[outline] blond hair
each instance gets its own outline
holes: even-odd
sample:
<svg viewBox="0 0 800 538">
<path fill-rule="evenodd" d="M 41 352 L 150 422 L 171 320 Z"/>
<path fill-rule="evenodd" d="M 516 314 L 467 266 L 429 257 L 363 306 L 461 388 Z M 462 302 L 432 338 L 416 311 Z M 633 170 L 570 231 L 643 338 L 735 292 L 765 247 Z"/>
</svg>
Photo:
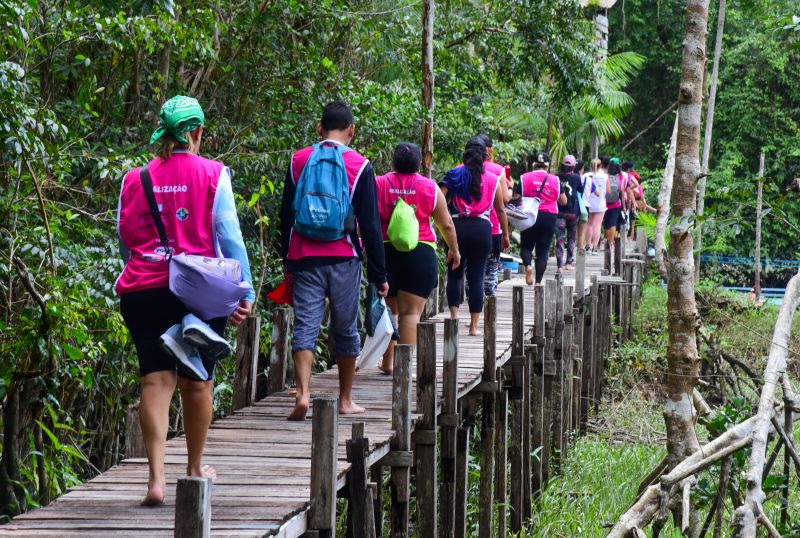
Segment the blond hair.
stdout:
<svg viewBox="0 0 800 538">
<path fill-rule="evenodd" d="M 199 149 L 199 145 L 196 141 L 191 132 L 185 132 L 181 134 L 185 139 L 189 141 L 189 145 L 181 142 L 170 133 L 165 133 L 161 138 L 161 143 L 158 150 L 158 156 L 164 161 L 170 158 L 175 149 L 180 149 L 187 150 L 191 153 L 197 153 Z"/>
<path fill-rule="evenodd" d="M 602 162 L 599 158 L 595 158 L 591 160 L 591 164 L 590 164 L 592 173 L 593 172 L 597 172 L 601 166 Z"/>
</svg>

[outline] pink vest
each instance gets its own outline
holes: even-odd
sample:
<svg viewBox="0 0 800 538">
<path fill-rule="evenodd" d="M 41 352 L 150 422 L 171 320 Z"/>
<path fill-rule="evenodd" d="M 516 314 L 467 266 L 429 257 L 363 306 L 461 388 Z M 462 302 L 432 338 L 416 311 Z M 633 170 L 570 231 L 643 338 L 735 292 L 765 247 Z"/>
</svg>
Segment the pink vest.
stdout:
<svg viewBox="0 0 800 538">
<path fill-rule="evenodd" d="M 473 199 L 469 204 L 462 198 L 454 196 L 452 199 L 458 214 L 453 217 L 477 217 L 489 220 L 490 211 L 493 206 L 496 191 L 499 183 L 498 176 L 490 172 L 486 171 L 481 175 L 481 198 L 478 200 Z"/>
<path fill-rule="evenodd" d="M 397 200 L 401 195 L 406 203 L 415 206 L 417 219 L 419 223 L 419 241 L 432 242 L 436 241 L 435 235 L 431 225 L 431 215 L 435 209 L 436 199 L 439 189 L 433 180 L 419 174 L 399 174 L 393 172 L 376 178 L 376 187 L 379 213 L 381 222 L 382 233 L 384 242 L 388 240 L 387 229 Z"/>
<path fill-rule="evenodd" d="M 175 153 L 165 162 L 160 157 L 149 162 L 148 167 L 156 200 L 161 211 L 161 218 L 175 254 L 185 253 L 208 256 L 217 256 L 215 245 L 212 210 L 219 178 L 224 167 L 223 163 L 211 160 L 189 153 Z M 139 167 L 128 172 L 124 178 L 120 198 L 118 222 L 121 241 L 132 255 L 118 279 L 115 288 L 119 295 L 135 291 L 168 286 L 168 265 L 164 260 L 164 252 L 141 183 Z"/>
<path fill-rule="evenodd" d="M 611 209 L 620 208 L 623 200 L 627 201 L 627 194 L 626 190 L 628 181 L 627 180 L 627 173 L 623 172 L 619 172 L 621 173 L 617 176 L 620 190 L 620 201 L 607 205 L 607 209 Z M 609 174 L 609 182 L 612 176 Z"/>
<path fill-rule="evenodd" d="M 558 177 L 543 170 L 539 170 L 526 173 L 521 176 L 522 194 L 525 197 L 538 197 L 540 200 L 539 211 L 549 213 L 558 213 L 557 201 L 560 194 L 560 183 Z M 547 179 L 541 193 L 536 195 L 546 174 Z"/>
<path fill-rule="evenodd" d="M 493 173 L 499 177 L 505 174 L 505 168 L 501 165 L 488 160 L 484 162 L 484 169 L 488 172 Z M 493 205 L 490 211 L 490 220 L 492 227 L 492 235 L 501 235 L 501 226 Z M 505 186 L 501 187 L 505 189 Z"/>
<path fill-rule="evenodd" d="M 348 235 L 336 241 L 319 241 L 302 236 L 293 229 L 290 236 L 287 260 L 298 260 L 309 257 L 355 257 L 359 254 Z M 351 150 L 342 154 L 347 173 L 351 199 L 361 174 L 369 161 L 357 152 Z M 296 185 L 307 162 L 313 150 L 313 145 L 296 152 L 292 157 L 291 164 L 292 179 Z"/>
</svg>

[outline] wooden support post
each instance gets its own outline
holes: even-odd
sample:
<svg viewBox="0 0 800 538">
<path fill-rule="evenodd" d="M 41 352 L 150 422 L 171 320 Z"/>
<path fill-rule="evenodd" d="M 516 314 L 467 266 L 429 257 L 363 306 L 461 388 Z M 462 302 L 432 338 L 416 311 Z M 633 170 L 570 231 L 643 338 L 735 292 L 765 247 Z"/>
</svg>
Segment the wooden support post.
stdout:
<svg viewBox="0 0 800 538">
<path fill-rule="evenodd" d="M 617 321 L 620 327 L 621 331 L 619 335 L 619 342 L 622 343 L 628 339 L 628 327 L 629 313 L 628 306 L 631 287 L 627 285 L 629 283 L 628 274 L 629 265 L 623 263 L 621 271 L 621 276 L 625 282 L 623 284 L 617 286 L 617 292 L 619 297 L 618 302 L 618 314 Z"/>
<path fill-rule="evenodd" d="M 605 240 L 604 261 L 604 270 L 606 275 L 611 275 L 613 267 L 612 266 L 612 253 L 611 249 L 612 243 L 607 239 Z"/>
<path fill-rule="evenodd" d="M 424 308 L 421 320 L 424 321 L 433 317 L 437 315 L 439 311 L 439 292 L 438 288 L 434 288 L 427 300 Z"/>
<path fill-rule="evenodd" d="M 642 227 L 638 227 L 635 232 L 636 253 L 637 252 L 641 254 L 647 255 L 648 240 L 646 230 Z"/>
<path fill-rule="evenodd" d="M 510 456 L 511 462 L 511 532 L 520 532 L 526 511 L 525 506 L 525 498 L 526 488 L 524 483 L 529 480 L 530 473 L 525 474 L 527 456 L 525 435 L 526 431 L 525 420 L 529 415 L 525 409 L 527 399 L 525 394 L 526 378 L 525 360 L 522 355 L 524 348 L 524 298 L 522 286 L 514 286 L 512 294 L 512 339 L 511 346 L 512 368 L 512 382 L 513 392 L 511 396 L 512 415 Z"/>
<path fill-rule="evenodd" d="M 591 276 L 590 308 L 589 325 L 587 333 L 588 340 L 584 347 L 584 366 L 582 376 L 583 380 L 582 385 L 582 391 L 585 396 L 582 406 L 583 414 L 581 421 L 584 430 L 589 412 L 593 407 L 595 402 L 596 366 L 597 358 L 601 355 L 599 351 L 599 280 L 597 275 Z"/>
<path fill-rule="evenodd" d="M 370 477 L 371 483 L 375 484 L 376 486 L 373 498 L 373 505 L 375 529 L 375 534 L 378 538 L 383 535 L 383 467 L 378 464 L 374 464 L 370 469 Z"/>
<path fill-rule="evenodd" d="M 407 345 L 396 345 L 394 353 L 393 374 L 392 417 L 392 427 L 395 433 L 391 443 L 391 449 L 395 452 L 408 452 L 410 448 L 411 416 L 410 412 L 411 368 L 411 358 L 413 346 Z M 410 475 L 409 466 L 394 466 L 391 471 L 392 536 L 396 538 L 403 538 L 408 537 L 409 507 L 410 494 L 409 489 Z"/>
<path fill-rule="evenodd" d="M 542 464 L 541 455 L 543 443 L 543 404 L 544 384 L 543 369 L 545 350 L 545 286 L 535 286 L 534 291 L 534 336 L 533 341 L 534 345 L 526 347 L 526 353 L 529 363 L 533 365 L 531 379 L 531 468 L 532 494 L 538 494 L 541 490 L 543 484 L 542 479 Z"/>
<path fill-rule="evenodd" d="M 512 272 L 510 268 L 505 268 L 503 271 L 503 281 L 506 281 L 511 280 L 512 276 Z"/>
<path fill-rule="evenodd" d="M 233 387 L 233 411 L 255 404 L 256 395 L 259 343 L 260 316 L 247 317 L 238 328 L 235 358 L 235 367 Z"/>
<path fill-rule="evenodd" d="M 212 486 L 210 478 L 200 477 L 187 477 L 178 479 L 175 502 L 174 538 L 209 538 L 211 534 L 211 492 Z"/>
<path fill-rule="evenodd" d="M 268 385 L 265 393 L 258 395 L 261 397 L 279 392 L 285 391 L 288 365 L 291 354 L 290 342 L 291 324 L 291 309 L 287 307 L 279 307 L 274 310 L 272 321 L 273 326 L 272 333 L 268 381 Z M 259 386 L 259 393 L 263 389 Z"/>
<path fill-rule="evenodd" d="M 336 502 L 338 423 L 338 397 L 322 396 L 313 399 L 312 423 L 312 432 L 310 493 L 311 497 L 308 520 L 308 528 L 317 532 L 320 537 L 331 538 L 335 537 L 336 519 Z"/>
<path fill-rule="evenodd" d="M 468 462 L 470 433 L 474 423 L 474 404 L 475 400 L 470 396 L 459 401 L 461 421 L 457 431 L 456 476 L 456 498 L 455 531 L 456 538 L 467 538 L 466 528 L 468 491 Z"/>
<path fill-rule="evenodd" d="M 594 380 L 594 388 L 593 401 L 595 410 L 599 409 L 601 399 L 604 365 L 608 343 L 611 337 L 611 327 L 609 317 L 609 294 L 610 286 L 602 283 L 599 287 L 598 303 L 597 346 L 595 352 L 594 370 L 593 374 Z"/>
<path fill-rule="evenodd" d="M 585 324 L 584 319 L 584 306 L 582 303 L 579 307 L 573 307 L 573 350 L 572 355 L 573 359 L 572 380 L 572 417 L 571 422 L 572 428 L 577 436 L 580 426 L 582 413 L 581 409 L 582 399 L 582 386 L 584 335 Z"/>
<path fill-rule="evenodd" d="M 562 423 L 562 451 L 561 460 L 565 460 L 569 444 L 569 434 L 572 429 L 572 384 L 574 331 L 573 322 L 573 287 L 565 284 L 564 289 L 564 323 L 563 336 L 562 359 L 563 364 L 561 417 Z"/>
<path fill-rule="evenodd" d="M 546 487 L 550 474 L 551 448 L 553 440 L 552 430 L 554 418 L 554 386 L 556 379 L 555 355 L 556 337 L 556 314 L 558 290 L 558 283 L 554 280 L 547 280 L 545 286 L 545 336 L 546 340 L 543 364 L 543 409 L 542 432 L 542 487 Z"/>
<path fill-rule="evenodd" d="M 442 465 L 440 493 L 441 534 L 445 538 L 451 538 L 455 536 L 455 488 L 456 468 L 455 464 L 456 452 L 457 402 L 458 352 L 458 319 L 449 318 L 444 320 L 442 413 L 439 418 L 439 422 L 442 426 L 441 430 L 442 450 L 441 467 Z"/>
<path fill-rule="evenodd" d="M 479 538 L 491 538 L 493 525 L 492 519 L 494 504 L 494 462 L 495 428 L 496 413 L 495 411 L 496 393 L 486 392 L 482 395 L 481 430 L 481 460 L 479 515 Z M 484 359 L 482 380 L 486 382 L 497 382 L 496 369 L 496 296 L 485 297 L 484 312 Z M 424 533 L 420 535 L 430 535 Z"/>
<path fill-rule="evenodd" d="M 508 453 L 507 449 L 508 431 L 508 394 L 506 390 L 500 389 L 496 394 L 496 433 L 497 441 L 495 445 L 495 468 L 497 478 L 495 482 L 495 495 L 497 506 L 497 537 L 506 537 L 508 489 L 507 481 L 508 471 Z M 498 368 L 496 378 L 499 387 L 503 386 L 504 378 L 502 369 Z"/>
<path fill-rule="evenodd" d="M 143 458 L 147 457 L 146 448 L 144 444 L 139 417 L 139 402 L 129 405 L 126 413 L 125 434 L 125 458 Z"/>
<path fill-rule="evenodd" d="M 369 449 L 369 441 L 364 435 L 364 422 L 353 422 L 351 438 L 346 442 L 347 460 L 352 464 L 347 477 L 349 499 L 348 508 L 348 526 L 354 538 L 375 538 L 374 508 L 371 501 L 371 492 L 368 486 L 366 459 Z"/>
<path fill-rule="evenodd" d="M 437 349 L 436 342 L 436 324 L 429 322 L 417 324 L 417 377 L 416 381 L 417 413 L 421 415 L 416 424 L 414 435 L 417 516 L 416 521 L 417 535 L 434 538 L 438 536 L 437 520 L 438 502 L 437 479 L 438 475 L 437 452 L 436 411 L 437 407 L 436 362 Z"/>
<path fill-rule="evenodd" d="M 627 227 L 624 223 L 619 229 L 619 233 L 614 242 L 614 270 L 613 274 L 616 276 L 621 276 L 621 260 L 625 257 L 624 255 L 626 247 Z"/>
<path fill-rule="evenodd" d="M 553 382 L 553 396 L 552 405 L 553 465 L 558 469 L 563 451 L 564 439 L 563 406 L 564 378 L 564 308 L 564 295 L 563 278 L 561 274 L 556 274 L 556 303 L 554 345 L 555 375 Z"/>
<path fill-rule="evenodd" d="M 578 249 L 576 256 L 575 283 L 574 291 L 575 291 L 576 300 L 581 301 L 585 295 L 585 275 L 586 253 L 585 249 Z"/>
</svg>

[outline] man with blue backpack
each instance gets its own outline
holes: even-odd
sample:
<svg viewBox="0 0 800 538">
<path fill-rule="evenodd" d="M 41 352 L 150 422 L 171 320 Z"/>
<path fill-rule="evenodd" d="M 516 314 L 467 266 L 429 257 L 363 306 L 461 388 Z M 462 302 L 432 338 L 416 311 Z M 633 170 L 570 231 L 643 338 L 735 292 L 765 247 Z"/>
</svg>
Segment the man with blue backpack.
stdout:
<svg viewBox="0 0 800 538">
<path fill-rule="evenodd" d="M 388 290 L 374 172 L 368 160 L 348 146 L 355 133 L 352 110 L 343 101 L 333 101 L 325 106 L 317 131 L 322 141 L 294 153 L 286 177 L 281 208 L 282 256 L 286 271 L 292 275 L 295 320 L 292 347 L 297 390 L 295 407 L 287 419 L 304 420 L 309 407 L 311 369 L 327 296 L 330 310 L 330 330 L 333 336 L 334 348 L 331 352 L 338 365 L 340 390 L 339 411 L 345 414 L 363 413 L 364 409 L 352 401 L 352 388 L 356 360 L 361 350 L 357 324 L 363 255 L 366 250 L 368 281 L 376 286 L 379 295 L 385 296 Z"/>
</svg>

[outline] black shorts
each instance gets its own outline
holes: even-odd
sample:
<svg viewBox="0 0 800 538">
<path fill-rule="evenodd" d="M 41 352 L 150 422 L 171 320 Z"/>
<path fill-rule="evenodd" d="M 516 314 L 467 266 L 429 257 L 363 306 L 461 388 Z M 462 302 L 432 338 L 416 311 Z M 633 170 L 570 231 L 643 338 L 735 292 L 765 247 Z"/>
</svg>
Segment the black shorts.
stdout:
<svg viewBox="0 0 800 538">
<path fill-rule="evenodd" d="M 617 207 L 613 209 L 608 209 L 605 213 L 603 220 L 603 226 L 606 231 L 613 228 L 619 228 L 620 226 L 621 213 L 622 207 Z"/>
<path fill-rule="evenodd" d="M 438 262 L 435 249 L 431 245 L 424 243 L 419 243 L 415 249 L 409 252 L 400 252 L 388 242 L 384 243 L 389 289 L 388 297 L 397 297 L 398 291 L 403 291 L 427 299 L 438 284 Z"/>
<path fill-rule="evenodd" d="M 121 314 L 132 336 L 137 352 L 140 376 L 161 371 L 176 371 L 175 359 L 161 348 L 159 337 L 174 324 L 180 323 L 183 317 L 189 313 L 184 304 L 166 287 L 162 287 L 123 294 L 120 299 Z M 221 336 L 224 332 L 228 318 L 222 317 L 207 321 L 208 325 Z M 209 380 L 213 377 L 215 361 L 203 360 L 204 366 L 209 374 Z"/>
</svg>

